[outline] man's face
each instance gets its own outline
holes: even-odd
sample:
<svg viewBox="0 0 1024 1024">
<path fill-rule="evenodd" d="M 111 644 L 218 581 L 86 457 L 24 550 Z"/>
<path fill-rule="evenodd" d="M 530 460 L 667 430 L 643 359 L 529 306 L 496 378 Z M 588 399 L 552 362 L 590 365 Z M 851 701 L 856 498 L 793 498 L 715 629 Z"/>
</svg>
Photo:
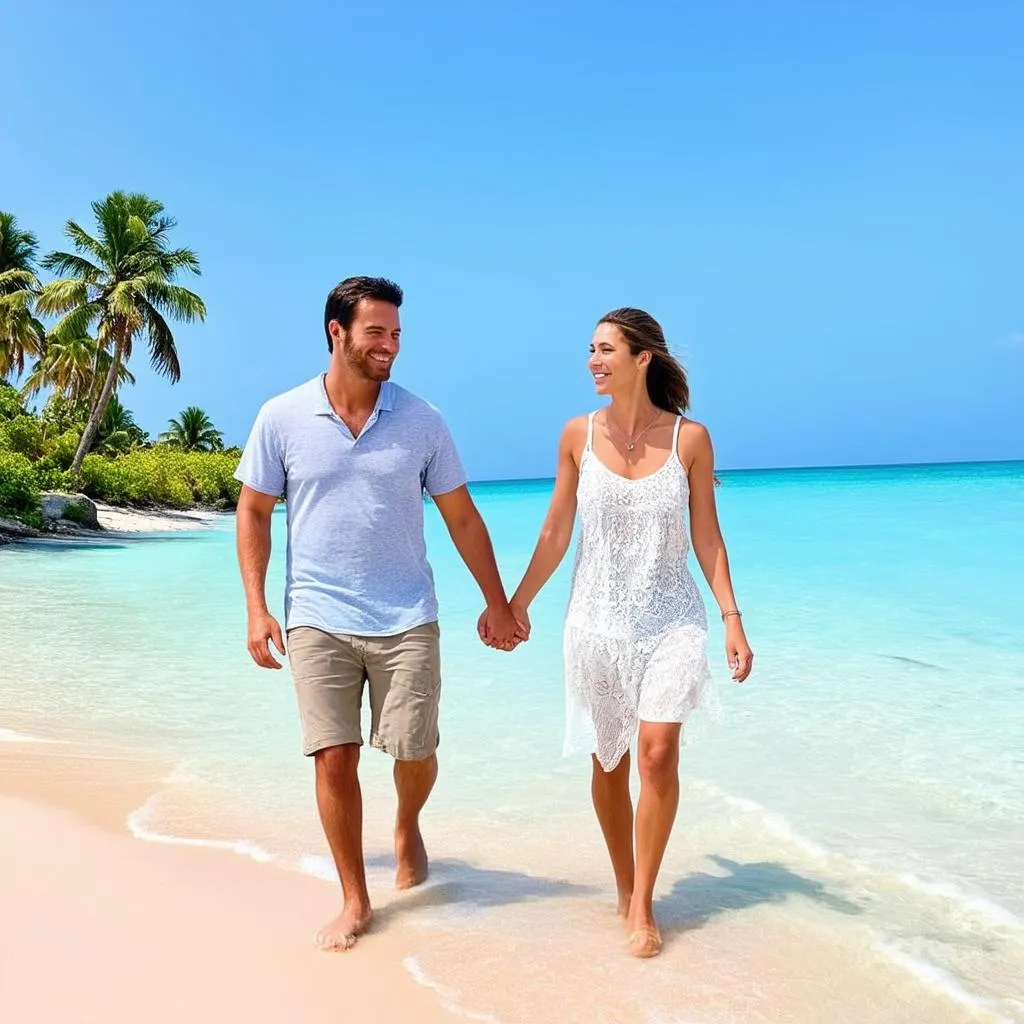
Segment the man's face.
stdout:
<svg viewBox="0 0 1024 1024">
<path fill-rule="evenodd" d="M 355 317 L 347 333 L 334 320 L 329 327 L 336 347 L 340 342 L 341 352 L 347 365 L 364 379 L 378 382 L 389 379 L 392 365 L 399 352 L 401 327 L 398 308 L 385 301 L 373 299 L 361 299 L 356 308 Z"/>
</svg>

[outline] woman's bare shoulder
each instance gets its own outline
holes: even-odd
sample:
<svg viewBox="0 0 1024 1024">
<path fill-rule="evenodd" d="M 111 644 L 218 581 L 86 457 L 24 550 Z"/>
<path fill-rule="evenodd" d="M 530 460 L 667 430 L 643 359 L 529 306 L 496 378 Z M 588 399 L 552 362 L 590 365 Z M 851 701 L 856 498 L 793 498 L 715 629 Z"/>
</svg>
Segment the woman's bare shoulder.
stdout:
<svg viewBox="0 0 1024 1024">
<path fill-rule="evenodd" d="M 695 445 L 702 446 L 710 445 L 710 433 L 705 425 L 687 417 L 683 417 L 680 433 L 680 443 L 682 448 L 688 448 Z"/>
<path fill-rule="evenodd" d="M 583 450 L 586 445 L 588 429 L 589 414 L 583 414 L 571 418 L 564 424 L 559 446 L 562 453 L 569 453 L 574 461 L 578 464 Z"/>
<path fill-rule="evenodd" d="M 713 452 L 710 434 L 705 425 L 695 420 L 684 417 L 679 434 L 677 450 L 678 456 L 688 471 L 692 468 L 697 461 L 706 462 L 709 458 L 713 464 Z"/>
<path fill-rule="evenodd" d="M 580 414 L 569 419 L 565 424 L 563 430 L 563 437 L 571 437 L 586 436 L 590 414 Z"/>
</svg>

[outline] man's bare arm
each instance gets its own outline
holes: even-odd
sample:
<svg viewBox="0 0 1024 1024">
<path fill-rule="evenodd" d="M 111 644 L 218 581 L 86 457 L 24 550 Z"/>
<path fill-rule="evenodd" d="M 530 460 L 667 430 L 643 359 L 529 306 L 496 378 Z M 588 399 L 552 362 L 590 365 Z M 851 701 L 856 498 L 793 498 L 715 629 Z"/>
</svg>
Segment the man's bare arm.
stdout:
<svg viewBox="0 0 1024 1024">
<path fill-rule="evenodd" d="M 286 653 L 281 626 L 270 613 L 266 602 L 265 585 L 271 550 L 271 520 L 278 499 L 243 484 L 236 511 L 236 544 L 245 595 L 248 621 L 248 650 L 256 664 L 266 668 L 279 669 L 282 665 L 271 653 L 269 645 L 270 640 L 281 654 Z"/>
</svg>

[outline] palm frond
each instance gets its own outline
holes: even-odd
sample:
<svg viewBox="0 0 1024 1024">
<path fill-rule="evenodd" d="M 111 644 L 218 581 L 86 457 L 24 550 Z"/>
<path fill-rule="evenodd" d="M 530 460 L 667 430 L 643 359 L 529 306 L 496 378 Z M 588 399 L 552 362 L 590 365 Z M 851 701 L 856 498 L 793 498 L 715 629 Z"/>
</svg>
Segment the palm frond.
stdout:
<svg viewBox="0 0 1024 1024">
<path fill-rule="evenodd" d="M 0 295 L 8 294 L 23 290 L 32 292 L 38 289 L 39 283 L 37 276 L 31 269 L 10 268 L 12 269 L 0 270 Z"/>
<path fill-rule="evenodd" d="M 31 232 L 20 229 L 15 216 L 11 212 L 0 211 L 0 271 L 14 269 L 33 271 L 35 267 L 38 244 L 36 236 Z"/>
<path fill-rule="evenodd" d="M 150 306 L 147 318 L 147 327 L 150 359 L 154 370 L 158 373 L 169 378 L 173 384 L 180 380 L 181 372 L 179 359 L 172 331 L 167 323 L 157 310 Z"/>
<path fill-rule="evenodd" d="M 127 235 L 134 251 L 151 241 L 151 237 L 147 222 L 142 218 L 135 214 L 131 214 L 126 218 L 125 227 Z"/>
<path fill-rule="evenodd" d="M 161 249 L 164 247 L 164 241 L 176 225 L 177 223 L 174 218 L 166 215 L 159 215 L 154 217 L 150 223 L 149 228 L 151 236 Z"/>
<path fill-rule="evenodd" d="M 5 293 L 0 292 L 0 325 L 2 325 L 4 317 L 16 317 L 30 313 L 36 298 L 33 292 L 27 289 Z"/>
<path fill-rule="evenodd" d="M 76 306 L 87 304 L 89 300 L 89 286 L 84 280 L 71 277 L 49 282 L 43 286 L 37 300 L 37 308 L 45 315 L 54 315 L 65 312 Z"/>
<path fill-rule="evenodd" d="M 69 340 L 88 336 L 90 329 L 95 322 L 103 317 L 104 309 L 101 303 L 94 302 L 88 302 L 77 306 L 65 315 L 50 331 L 50 336 L 59 340 Z"/>
<path fill-rule="evenodd" d="M 109 262 L 109 254 L 101 242 L 82 228 L 75 220 L 69 220 L 65 226 L 65 234 L 78 252 L 88 254 L 97 264 L 104 265 Z"/>
<path fill-rule="evenodd" d="M 149 245 L 144 245 L 122 257 L 119 261 L 117 267 L 117 278 L 122 279 L 141 278 L 155 274 L 162 277 L 166 276 L 160 265 L 160 253 Z"/>
<path fill-rule="evenodd" d="M 168 277 L 172 278 L 179 272 L 183 270 L 198 276 L 202 274 L 198 256 L 193 250 L 185 248 L 178 248 L 161 254 L 161 266 Z"/>
<path fill-rule="evenodd" d="M 96 283 L 103 277 L 103 271 L 96 265 L 78 254 L 59 251 L 55 251 L 46 255 L 42 261 L 42 266 L 62 277 L 76 277 L 91 283 Z"/>
<path fill-rule="evenodd" d="M 149 277 L 146 281 L 146 297 L 155 309 L 168 316 L 187 323 L 205 319 L 206 309 L 204 302 L 198 295 L 182 286 L 170 283 L 155 277 Z"/>
<path fill-rule="evenodd" d="M 106 297 L 105 305 L 109 316 L 123 325 L 128 332 L 133 335 L 143 329 L 145 321 L 145 279 L 133 278 L 128 280 L 118 281 L 110 290 Z"/>
<path fill-rule="evenodd" d="M 88 336 L 65 339 L 50 336 L 45 349 L 24 386 L 26 394 L 34 394 L 46 387 L 70 396 L 79 397 L 88 392 L 94 376 L 96 341 Z"/>
</svg>

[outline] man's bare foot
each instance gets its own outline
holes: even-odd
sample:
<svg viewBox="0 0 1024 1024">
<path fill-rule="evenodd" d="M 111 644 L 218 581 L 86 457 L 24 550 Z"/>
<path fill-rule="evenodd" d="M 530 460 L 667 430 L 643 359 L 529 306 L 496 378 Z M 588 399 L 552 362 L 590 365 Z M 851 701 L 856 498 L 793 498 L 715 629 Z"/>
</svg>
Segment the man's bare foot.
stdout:
<svg viewBox="0 0 1024 1024">
<path fill-rule="evenodd" d="M 395 844 L 397 868 L 396 875 L 396 888 L 403 891 L 421 884 L 428 878 L 429 866 L 427 853 L 418 825 L 410 829 L 396 829 Z"/>
<path fill-rule="evenodd" d="M 627 943 L 630 954 L 639 958 L 650 958 L 658 955 L 662 948 L 662 939 L 652 913 L 642 911 L 631 915 L 627 921 L 628 936 Z"/>
<path fill-rule="evenodd" d="M 372 920 L 372 911 L 369 907 L 346 909 L 317 933 L 314 938 L 314 945 L 322 951 L 335 952 L 345 951 L 354 946 L 357 940 L 369 927 Z"/>
</svg>

